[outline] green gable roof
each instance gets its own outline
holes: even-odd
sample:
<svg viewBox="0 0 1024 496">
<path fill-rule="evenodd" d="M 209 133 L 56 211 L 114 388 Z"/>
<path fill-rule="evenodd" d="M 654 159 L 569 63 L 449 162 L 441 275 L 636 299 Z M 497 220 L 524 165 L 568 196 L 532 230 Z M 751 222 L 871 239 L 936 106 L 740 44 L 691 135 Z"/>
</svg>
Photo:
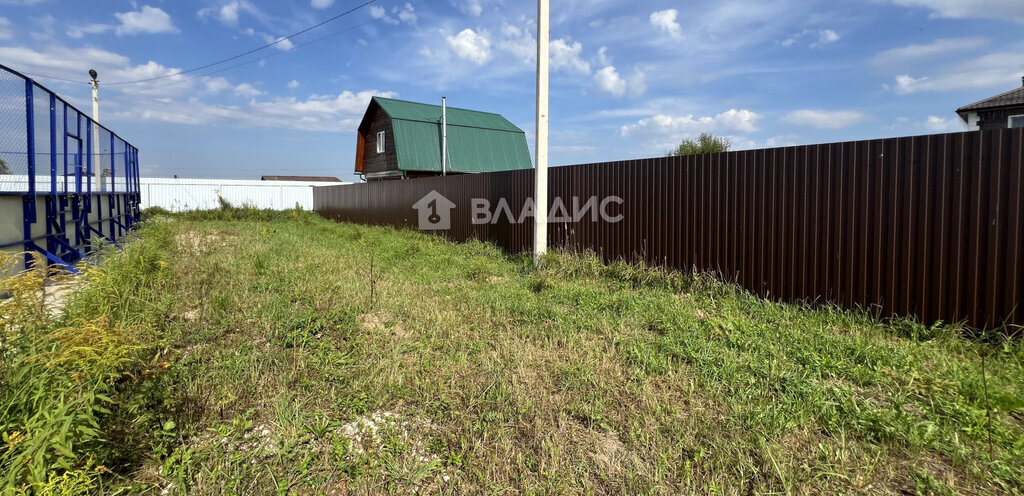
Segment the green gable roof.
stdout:
<svg viewBox="0 0 1024 496">
<path fill-rule="evenodd" d="M 448 158 L 448 171 L 465 173 L 528 169 L 532 167 L 524 132 L 499 114 L 448 107 L 447 112 Z M 399 171 L 441 172 L 440 152 L 441 148 L 441 106 L 375 97 L 372 99 L 391 117 Z"/>
</svg>

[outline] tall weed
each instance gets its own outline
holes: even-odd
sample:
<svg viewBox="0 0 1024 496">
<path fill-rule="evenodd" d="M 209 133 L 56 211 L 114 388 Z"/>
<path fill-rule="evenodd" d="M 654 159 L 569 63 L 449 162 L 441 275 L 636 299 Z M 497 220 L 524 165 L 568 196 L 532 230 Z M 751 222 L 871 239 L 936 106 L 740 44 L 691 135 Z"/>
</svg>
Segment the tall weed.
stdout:
<svg viewBox="0 0 1024 496">
<path fill-rule="evenodd" d="M 160 342 L 151 330 L 154 318 L 160 313 L 146 293 L 160 284 L 162 267 L 155 249 L 136 243 L 121 254 L 109 256 L 101 266 L 87 269 L 83 278 L 90 283 L 72 294 L 64 309 L 54 308 L 45 299 L 56 283 L 68 282 L 69 275 L 49 269 L 38 256 L 32 269 L 0 279 L 0 293 L 7 296 L 0 303 L 0 494 L 14 494 L 23 492 L 77 494 L 102 488 L 105 474 L 124 464 L 131 449 L 123 442 L 159 425 L 159 415 L 145 413 L 159 410 L 162 400 L 153 396 L 151 386 L 170 365 L 162 359 Z M 9 267 L 21 254 L 0 252 L 0 266 Z"/>
</svg>

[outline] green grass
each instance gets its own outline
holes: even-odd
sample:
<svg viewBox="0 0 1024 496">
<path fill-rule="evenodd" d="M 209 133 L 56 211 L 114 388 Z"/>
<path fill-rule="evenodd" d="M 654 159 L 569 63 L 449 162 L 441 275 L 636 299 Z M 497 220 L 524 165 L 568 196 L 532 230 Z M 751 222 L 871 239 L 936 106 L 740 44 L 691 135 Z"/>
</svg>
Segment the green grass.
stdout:
<svg viewBox="0 0 1024 496">
<path fill-rule="evenodd" d="M 908 321 L 881 323 L 860 312 L 772 303 L 705 276 L 667 272 L 623 263 L 604 265 L 594 257 L 553 253 L 537 271 L 526 257 L 510 256 L 484 243 L 454 244 L 415 232 L 333 223 L 306 212 L 273 213 L 242 209 L 153 217 L 121 256 L 110 256 L 68 308 L 69 318 L 105 319 L 129 330 L 138 364 L 116 366 L 112 413 L 97 412 L 99 434 L 70 467 L 51 470 L 51 476 L 85 474 L 101 463 L 108 472 L 88 479 L 101 491 L 160 491 L 195 494 L 232 493 L 362 494 L 397 493 L 529 494 L 832 493 L 1004 494 L 1024 491 L 1024 346 L 993 333 L 967 339 L 956 325 L 927 327 Z"/>
</svg>

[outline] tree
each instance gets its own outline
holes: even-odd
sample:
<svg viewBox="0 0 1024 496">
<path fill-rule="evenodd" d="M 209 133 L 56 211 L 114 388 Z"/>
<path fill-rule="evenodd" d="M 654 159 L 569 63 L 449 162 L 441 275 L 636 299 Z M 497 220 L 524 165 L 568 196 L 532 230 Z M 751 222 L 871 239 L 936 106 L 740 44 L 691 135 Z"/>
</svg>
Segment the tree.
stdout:
<svg viewBox="0 0 1024 496">
<path fill-rule="evenodd" d="M 710 133 L 704 132 L 696 139 L 683 139 L 679 145 L 667 153 L 667 156 L 681 156 L 696 155 L 708 153 L 719 153 L 729 151 L 731 145 L 727 137 L 717 137 Z"/>
<path fill-rule="evenodd" d="M 6 162 L 4 161 L 2 157 L 0 157 L 0 175 L 7 175 L 12 174 L 12 172 L 10 168 Z"/>
</svg>

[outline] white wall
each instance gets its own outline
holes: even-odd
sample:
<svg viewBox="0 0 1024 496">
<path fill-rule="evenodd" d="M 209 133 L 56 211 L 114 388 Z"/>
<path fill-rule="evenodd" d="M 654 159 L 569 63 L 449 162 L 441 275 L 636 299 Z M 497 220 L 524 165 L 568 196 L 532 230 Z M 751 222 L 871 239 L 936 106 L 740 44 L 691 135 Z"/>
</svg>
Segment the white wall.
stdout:
<svg viewBox="0 0 1024 496">
<path fill-rule="evenodd" d="M 214 179 L 141 178 L 141 194 L 142 208 L 158 206 L 173 212 L 202 209 L 213 209 L 219 206 L 218 197 L 222 197 L 233 205 L 238 206 L 250 205 L 259 208 L 281 210 L 294 208 L 298 205 L 307 210 L 313 210 L 313 187 L 345 184 L 337 182 L 311 182 Z"/>
<path fill-rule="evenodd" d="M 219 206 L 218 195 L 236 206 L 250 205 L 258 208 L 281 210 L 293 208 L 297 205 L 311 211 L 313 207 L 312 187 L 346 184 L 337 182 L 264 181 L 258 180 L 214 179 L 142 178 L 140 182 L 142 208 L 158 206 L 174 212 L 201 209 L 213 209 Z M 28 190 L 28 175 L 0 175 L 0 192 L 24 192 Z M 74 176 L 58 177 L 57 192 L 75 191 Z M 50 176 L 36 176 L 37 193 L 48 193 L 50 189 Z M 109 178 L 105 178 L 105 184 L 101 184 L 99 178 L 93 177 L 92 192 L 109 191 L 113 189 Z M 123 178 L 117 178 L 113 188 L 119 192 L 128 190 Z M 88 178 L 83 178 L 83 191 Z"/>
<path fill-rule="evenodd" d="M 24 240 L 23 205 L 22 195 L 12 194 L 0 195 L 0 245 L 15 244 L 1 249 L 5 251 L 17 253 L 24 250 L 24 245 L 17 243 Z M 111 227 L 107 219 L 99 220 L 101 213 L 106 218 L 109 212 L 111 195 L 94 194 L 92 198 L 93 209 L 89 216 L 89 224 L 103 232 L 107 236 L 111 236 Z M 36 206 L 37 214 L 35 223 L 30 225 L 31 237 L 36 238 L 46 234 L 46 205 L 47 197 L 39 195 L 36 199 Z M 69 231 L 75 223 L 69 210 L 64 215 Z M 13 269 L 18 270 L 24 269 L 21 258 Z M 46 246 L 45 240 L 41 239 L 35 241 L 42 246 Z M 74 242 L 73 234 L 68 233 L 68 237 Z"/>
</svg>

